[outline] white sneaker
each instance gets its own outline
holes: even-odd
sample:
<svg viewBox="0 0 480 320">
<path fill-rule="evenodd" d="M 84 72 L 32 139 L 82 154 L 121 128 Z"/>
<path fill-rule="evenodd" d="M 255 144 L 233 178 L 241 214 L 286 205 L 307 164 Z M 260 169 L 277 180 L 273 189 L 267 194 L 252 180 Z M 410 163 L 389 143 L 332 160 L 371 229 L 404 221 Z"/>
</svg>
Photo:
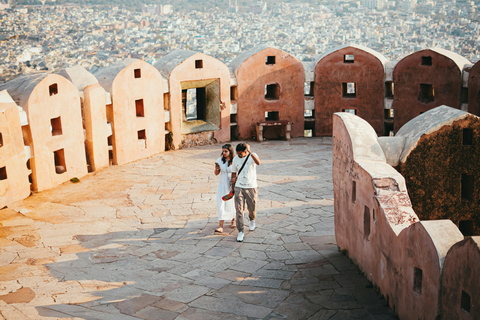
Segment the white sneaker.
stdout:
<svg viewBox="0 0 480 320">
<path fill-rule="evenodd" d="M 238 233 L 237 240 L 239 242 L 243 242 L 244 236 L 244 232 L 242 231 Z"/>
<path fill-rule="evenodd" d="M 255 220 L 251 220 L 250 223 L 250 231 L 254 231 L 256 227 L 255 222 Z"/>
</svg>

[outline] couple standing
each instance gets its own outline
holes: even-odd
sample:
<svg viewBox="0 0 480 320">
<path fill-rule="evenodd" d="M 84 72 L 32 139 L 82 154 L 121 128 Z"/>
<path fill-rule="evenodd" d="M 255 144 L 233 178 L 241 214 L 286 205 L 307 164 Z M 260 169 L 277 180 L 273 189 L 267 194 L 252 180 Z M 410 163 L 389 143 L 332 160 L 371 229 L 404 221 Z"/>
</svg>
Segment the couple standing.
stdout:
<svg viewBox="0 0 480 320">
<path fill-rule="evenodd" d="M 223 225 L 225 220 L 231 220 L 231 228 L 235 227 L 235 218 L 238 232 L 237 241 L 242 242 L 244 237 L 244 229 L 243 214 L 245 203 L 249 213 L 250 225 L 250 231 L 255 230 L 255 222 L 257 207 L 257 198 L 258 194 L 257 187 L 256 166 L 262 164 L 257 154 L 251 152 L 249 144 L 245 143 L 241 143 L 236 146 L 237 156 L 234 156 L 232 144 L 226 144 L 222 146 L 222 157 L 218 158 L 215 164 L 215 174 L 220 175 L 219 184 L 217 192 L 217 207 L 219 214 L 219 227 L 214 232 L 223 233 Z M 230 192 L 235 196 L 226 201 L 221 198 Z M 236 215 L 234 218 L 234 211 Z"/>
</svg>

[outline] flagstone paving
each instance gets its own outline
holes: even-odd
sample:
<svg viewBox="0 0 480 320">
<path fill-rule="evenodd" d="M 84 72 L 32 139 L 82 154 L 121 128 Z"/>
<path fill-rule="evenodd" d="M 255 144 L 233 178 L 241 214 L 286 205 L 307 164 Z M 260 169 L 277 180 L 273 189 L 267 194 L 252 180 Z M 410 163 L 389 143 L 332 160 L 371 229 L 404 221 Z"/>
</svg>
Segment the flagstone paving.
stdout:
<svg viewBox="0 0 480 320">
<path fill-rule="evenodd" d="M 231 319 L 395 319 L 392 312 L 355 265 L 339 251 L 335 243 L 334 229 L 333 189 L 331 171 L 331 138 L 302 138 L 289 141 L 251 142 L 252 150 L 258 154 L 263 163 L 258 168 L 259 192 L 259 207 L 256 231 L 247 231 L 243 243 L 236 242 L 237 231 L 226 226 L 224 234 L 213 234 L 218 225 L 216 207 L 217 178 L 214 174 L 214 161 L 220 154 L 220 144 L 168 152 L 126 165 L 110 167 L 82 178 L 80 183 L 66 183 L 54 189 L 35 194 L 0 211 L 0 319 L 17 320 L 64 319 L 161 320 Z"/>
</svg>

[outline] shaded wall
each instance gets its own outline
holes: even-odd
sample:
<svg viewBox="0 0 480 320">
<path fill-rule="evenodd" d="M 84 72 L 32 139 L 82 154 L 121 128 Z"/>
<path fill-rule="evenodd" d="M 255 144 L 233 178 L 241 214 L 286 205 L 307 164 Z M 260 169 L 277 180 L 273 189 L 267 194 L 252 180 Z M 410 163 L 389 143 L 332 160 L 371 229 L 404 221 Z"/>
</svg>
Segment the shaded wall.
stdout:
<svg viewBox="0 0 480 320">
<path fill-rule="evenodd" d="M 394 93 L 393 108 L 395 113 L 394 118 L 394 129 L 395 133 L 407 122 L 424 112 L 438 106 L 445 105 L 459 109 L 460 107 L 462 83 L 462 70 L 451 58 L 432 50 L 422 50 L 409 55 L 396 64 L 393 75 L 394 87 Z"/>
<path fill-rule="evenodd" d="M 315 103 L 315 136 L 332 136 L 332 119 L 333 113 L 348 109 L 355 110 L 356 115 L 367 121 L 375 130 L 378 135 L 383 135 L 384 103 L 384 81 L 385 73 L 383 63 L 377 57 L 370 53 L 354 47 L 346 47 L 325 56 L 315 66 L 315 87 L 314 91 Z M 354 83 L 355 94 L 347 92 L 347 83 Z"/>
<path fill-rule="evenodd" d="M 291 132 L 291 137 L 299 137 L 304 135 L 304 108 L 303 103 L 304 93 L 304 81 L 305 77 L 303 65 L 294 57 L 278 49 L 269 47 L 254 54 L 243 62 L 239 67 L 236 74 L 237 84 L 237 118 L 239 139 L 250 139 L 256 136 L 256 124 L 265 120 L 265 112 L 278 112 L 278 120 L 287 120 L 292 123 Z M 278 99 L 272 99 L 266 98 L 265 87 L 268 85 L 277 85 L 278 95 Z M 274 57 L 274 63 L 266 63 L 267 57 Z"/>
<path fill-rule="evenodd" d="M 468 86 L 468 112 L 469 112 L 478 116 L 480 115 L 480 61 L 478 61 L 469 69 Z"/>
<path fill-rule="evenodd" d="M 468 221 L 472 222 L 471 235 L 480 235 L 480 215 L 478 211 L 480 204 L 480 164 L 480 118 L 469 114 L 464 118 L 445 125 L 437 130 L 423 134 L 405 161 L 401 163 L 397 168 L 405 178 L 408 188 L 410 197 L 415 211 L 421 220 L 450 219 L 458 226 Z"/>
<path fill-rule="evenodd" d="M 383 152 L 378 144 L 375 131 L 363 120 L 351 114 L 336 113 L 333 120 L 333 165 L 335 221 L 335 233 L 337 243 L 341 250 L 347 250 L 349 256 L 373 283 L 378 287 L 392 309 L 403 319 L 435 319 L 440 313 L 441 306 L 440 302 L 442 262 L 449 248 L 464 237 L 450 220 L 420 222 L 412 208 L 403 177 L 386 162 Z"/>
</svg>

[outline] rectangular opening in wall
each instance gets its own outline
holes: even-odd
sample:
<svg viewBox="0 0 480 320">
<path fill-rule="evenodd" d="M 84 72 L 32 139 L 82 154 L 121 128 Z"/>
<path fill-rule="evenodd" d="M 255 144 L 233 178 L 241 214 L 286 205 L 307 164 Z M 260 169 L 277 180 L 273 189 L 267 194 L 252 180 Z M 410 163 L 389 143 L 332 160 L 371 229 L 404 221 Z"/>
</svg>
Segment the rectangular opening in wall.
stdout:
<svg viewBox="0 0 480 320">
<path fill-rule="evenodd" d="M 388 98 L 394 98 L 394 83 L 391 81 L 386 81 L 385 84 L 385 97 Z"/>
<path fill-rule="evenodd" d="M 135 100 L 136 116 L 139 117 L 143 117 L 145 116 L 144 111 L 144 103 L 143 99 L 137 99 L 139 100 Z"/>
<path fill-rule="evenodd" d="M 473 175 L 463 174 L 462 173 L 461 180 L 461 197 L 462 201 L 469 201 L 473 200 L 474 190 L 474 179 Z"/>
<path fill-rule="evenodd" d="M 355 98 L 356 96 L 356 83 L 352 82 L 347 82 L 349 83 L 342 83 L 342 97 L 345 98 Z"/>
<path fill-rule="evenodd" d="M 463 137 L 462 141 L 463 145 L 472 145 L 473 143 L 473 129 L 469 128 L 464 128 L 463 131 Z"/>
<path fill-rule="evenodd" d="M 430 56 L 422 56 L 421 59 L 421 65 L 430 66 L 432 65 L 432 57 Z"/>
<path fill-rule="evenodd" d="M 54 158 L 55 170 L 57 174 L 62 174 L 68 170 L 66 168 L 65 157 L 64 149 L 60 149 L 56 151 L 54 151 Z"/>
<path fill-rule="evenodd" d="M 0 180 L 6 180 L 7 178 L 7 174 L 6 167 L 1 167 L 0 170 Z"/>
<path fill-rule="evenodd" d="M 142 148 L 146 148 L 147 147 L 146 138 L 146 130 L 144 129 L 142 130 L 140 130 L 137 132 L 139 144 Z"/>
<path fill-rule="evenodd" d="M 393 119 L 394 117 L 394 110 L 392 109 L 384 109 L 384 119 Z"/>
<path fill-rule="evenodd" d="M 236 101 L 237 99 L 237 86 L 231 86 L 230 89 L 230 100 L 232 101 Z"/>
<path fill-rule="evenodd" d="M 313 110 L 305 110 L 304 113 L 304 118 L 313 118 L 314 116 Z"/>
<path fill-rule="evenodd" d="M 202 69 L 203 67 L 203 60 L 195 60 L 195 68 L 198 69 Z"/>
<path fill-rule="evenodd" d="M 370 212 L 368 207 L 366 205 L 364 208 L 364 236 L 368 241 L 368 238 L 370 234 Z"/>
<path fill-rule="evenodd" d="M 3 147 L 3 135 L 0 131 L 0 147 Z"/>
<path fill-rule="evenodd" d="M 354 55 L 352 54 L 348 54 L 344 55 L 344 63 L 354 63 Z"/>
<path fill-rule="evenodd" d="M 279 85 L 277 84 L 270 84 L 265 86 L 265 99 L 268 100 L 278 100 L 279 98 Z"/>
<path fill-rule="evenodd" d="M 56 83 L 49 86 L 49 94 L 50 96 L 58 94 L 58 87 Z"/>
<path fill-rule="evenodd" d="M 431 84 L 420 84 L 418 100 L 419 101 L 423 103 L 429 103 L 434 101 L 434 86 Z"/>
<path fill-rule="evenodd" d="M 304 85 L 304 96 L 309 97 L 313 97 L 314 95 L 314 82 L 305 82 Z"/>
<path fill-rule="evenodd" d="M 356 115 L 357 114 L 357 110 L 355 109 L 342 109 L 342 112 L 344 112 Z"/>
<path fill-rule="evenodd" d="M 230 125 L 237 125 L 237 114 L 230 114 Z"/>
<path fill-rule="evenodd" d="M 413 284 L 413 290 L 415 294 L 420 295 L 421 295 L 422 291 L 422 281 L 423 273 L 421 269 L 419 268 L 414 267 Z"/>
<path fill-rule="evenodd" d="M 168 93 L 164 93 L 163 97 L 164 107 L 165 110 L 170 110 L 169 98 L 169 94 Z"/>
<path fill-rule="evenodd" d="M 373 222 L 375 223 L 376 222 L 376 218 L 375 209 L 373 209 L 372 212 Z"/>
<path fill-rule="evenodd" d="M 134 69 L 134 78 L 141 78 L 141 69 Z"/>
<path fill-rule="evenodd" d="M 26 162 L 26 166 L 28 170 L 32 170 L 31 169 L 30 159 L 29 158 Z"/>
<path fill-rule="evenodd" d="M 265 120 L 268 121 L 278 121 L 279 119 L 279 112 L 277 111 L 267 111 L 269 112 L 265 112 Z"/>
<path fill-rule="evenodd" d="M 459 222 L 459 227 L 458 225 L 460 232 L 465 236 L 473 236 L 474 230 L 474 220 L 462 220 L 460 221 Z"/>
<path fill-rule="evenodd" d="M 461 309 L 462 309 L 467 312 L 470 312 L 471 304 L 471 300 L 470 295 L 466 293 L 466 292 L 462 290 L 461 299 Z"/>
<path fill-rule="evenodd" d="M 355 203 L 356 201 L 356 181 L 353 181 L 352 184 L 352 202 Z"/>
<path fill-rule="evenodd" d="M 61 121 L 61 117 L 59 117 L 51 119 L 51 130 L 52 136 L 62 135 L 62 128 Z"/>
<path fill-rule="evenodd" d="M 199 88 L 195 88 L 182 90 L 182 99 L 185 119 L 183 121 L 206 120 L 206 90 L 204 86 Z"/>
<path fill-rule="evenodd" d="M 265 60 L 267 65 L 274 65 L 276 62 L 276 57 L 274 56 L 266 56 L 266 60 Z"/>
<path fill-rule="evenodd" d="M 468 88 L 464 87 L 462 87 L 461 96 L 461 103 L 468 103 Z"/>
</svg>

